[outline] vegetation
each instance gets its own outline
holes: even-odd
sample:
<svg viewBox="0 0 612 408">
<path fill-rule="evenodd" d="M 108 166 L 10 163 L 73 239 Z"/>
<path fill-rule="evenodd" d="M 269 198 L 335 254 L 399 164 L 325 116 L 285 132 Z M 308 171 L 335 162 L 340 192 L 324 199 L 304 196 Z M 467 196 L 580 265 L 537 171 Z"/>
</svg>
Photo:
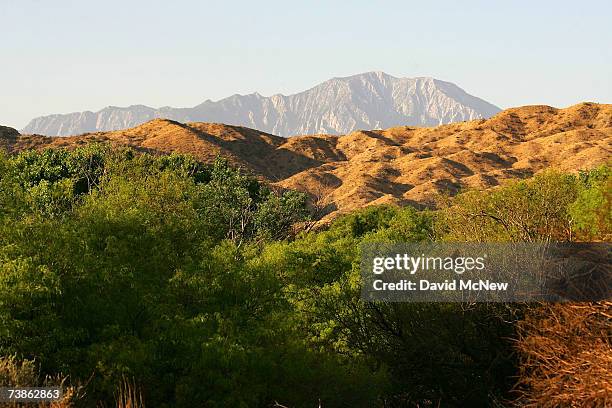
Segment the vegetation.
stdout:
<svg viewBox="0 0 612 408">
<path fill-rule="evenodd" d="M 543 407 L 548 408 L 568 406 L 603 407 L 609 406 L 612 401 L 612 356 L 610 336 L 612 301 L 590 304 L 546 305 L 530 310 L 525 319 L 519 323 L 517 344 L 521 357 L 518 405 L 530 407 Z"/>
<path fill-rule="evenodd" d="M 513 398 L 511 390 L 525 365 L 514 339 L 527 337 L 520 324 L 526 313 L 524 305 L 409 304 L 364 303 L 359 300 L 359 244 L 370 241 L 481 240 L 606 240 L 610 233 L 610 171 L 607 166 L 576 176 L 551 172 L 489 192 L 465 192 L 437 211 L 418 211 L 412 208 L 370 207 L 336 220 L 326 231 L 301 232 L 296 226 L 308 219 L 305 195 L 290 191 L 274 191 L 219 159 L 210 167 L 182 155 L 156 156 L 91 144 L 71 151 L 56 149 L 0 157 L 0 355 L 37 364 L 44 375 L 65 375 L 88 391 L 73 404 L 87 406 L 129 399 L 157 407 L 265 407 L 277 403 L 289 407 L 392 406 L 486 406 Z M 539 391 L 526 384 L 522 394 L 537 401 Z M 611 345 L 601 329 L 596 340 Z"/>
</svg>

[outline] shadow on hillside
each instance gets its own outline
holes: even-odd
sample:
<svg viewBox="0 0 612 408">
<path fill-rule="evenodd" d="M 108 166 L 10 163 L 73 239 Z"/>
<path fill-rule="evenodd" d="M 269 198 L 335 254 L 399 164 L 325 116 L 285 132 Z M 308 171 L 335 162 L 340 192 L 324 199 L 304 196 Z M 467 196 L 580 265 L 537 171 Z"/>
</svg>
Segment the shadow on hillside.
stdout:
<svg viewBox="0 0 612 408">
<path fill-rule="evenodd" d="M 226 126 L 234 131 L 241 137 L 234 137 L 230 140 L 223 139 L 223 137 L 210 134 L 187 124 L 177 123 L 182 128 L 209 143 L 219 146 L 222 152 L 226 152 L 243 162 L 248 163 L 250 168 L 256 173 L 265 177 L 271 181 L 279 181 L 309 168 L 320 166 L 322 162 L 279 147 L 284 143 L 284 139 L 277 136 L 238 126 Z"/>
</svg>

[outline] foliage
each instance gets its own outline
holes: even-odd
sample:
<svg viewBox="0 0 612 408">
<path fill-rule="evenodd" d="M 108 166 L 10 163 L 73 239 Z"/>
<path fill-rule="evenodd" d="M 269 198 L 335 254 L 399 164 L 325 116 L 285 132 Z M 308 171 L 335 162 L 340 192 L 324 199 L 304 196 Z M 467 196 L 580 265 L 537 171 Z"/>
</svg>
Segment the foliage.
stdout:
<svg viewBox="0 0 612 408">
<path fill-rule="evenodd" d="M 445 405 L 460 406 L 486 405 L 490 393 L 502 393 L 512 385 L 508 378 L 513 374 L 514 361 L 511 356 L 511 344 L 506 339 L 512 334 L 513 326 L 507 322 L 518 318 L 513 307 L 471 306 L 456 304 L 363 303 L 360 299 L 359 244 L 368 241 L 413 241 L 428 240 L 433 237 L 433 214 L 408 208 L 372 207 L 339 220 L 328 230 L 285 245 L 284 258 L 278 268 L 287 272 L 290 283 L 285 290 L 298 313 L 298 323 L 313 344 L 326 351 L 366 359 L 374 370 L 384 367 L 390 374 L 389 392 L 384 399 L 391 406 L 422 405 L 432 401 L 444 401 Z"/>
<path fill-rule="evenodd" d="M 441 212 L 437 232 L 441 239 L 465 241 L 521 241 L 525 242 L 545 240 L 566 241 L 595 239 L 602 240 L 609 236 L 612 223 L 610 207 L 612 188 L 612 173 L 608 166 L 602 166 L 589 172 L 583 172 L 578 176 L 551 171 L 541 173 L 530 179 L 511 183 L 501 188 L 489 192 L 469 191 L 456 197 L 448 208 Z"/>
<path fill-rule="evenodd" d="M 272 239 L 290 238 L 293 224 L 306 216 L 304 195 L 293 192 L 276 193 L 218 159 L 210 168 L 183 156 L 156 157 L 127 150 L 109 150 L 102 145 L 69 151 L 59 150 L 27 153 L 2 159 L 1 197 L 4 215 L 0 224 L 0 353 L 38 359 L 44 373 L 65 372 L 78 379 L 93 378 L 88 388 L 89 399 L 112 402 L 117 385 L 127 377 L 135 379 L 150 405 L 193 406 L 205 402 L 207 406 L 264 406 L 279 398 L 298 406 L 311 406 L 320 397 L 370 402 L 375 396 L 369 372 L 358 362 L 347 362 L 334 355 L 325 355 L 307 347 L 290 324 L 290 307 L 282 296 L 276 270 L 257 260 L 260 246 Z M 360 372 L 364 381 L 358 382 L 352 374 Z"/>
<path fill-rule="evenodd" d="M 605 239 L 610 230 L 610 170 L 606 167 L 577 176 L 551 172 L 487 192 L 467 192 L 456 197 L 447 208 L 432 210 L 373 206 L 342 217 L 325 230 L 306 232 L 295 227 L 308 218 L 304 193 L 274 190 L 219 159 L 209 166 L 184 155 L 158 156 L 100 145 L 87 145 L 71 151 L 57 149 L 0 156 L 0 354 L 38 362 L 43 374 L 64 373 L 83 382 L 88 380 L 86 405 L 111 404 L 127 381 L 150 406 L 265 407 L 277 403 L 291 407 L 336 406 L 484 406 L 507 396 L 520 369 L 511 341 L 525 308 L 515 305 L 409 304 L 364 303 L 360 301 L 360 247 L 362 243 L 442 240 L 486 241 Z"/>
<path fill-rule="evenodd" d="M 583 240 L 602 240 L 609 241 L 612 236 L 612 170 L 606 166 L 602 166 L 589 172 L 582 172 L 580 175 L 580 183 L 578 189 L 578 195 L 576 200 L 569 208 L 569 212 L 573 220 L 578 237 Z"/>
</svg>

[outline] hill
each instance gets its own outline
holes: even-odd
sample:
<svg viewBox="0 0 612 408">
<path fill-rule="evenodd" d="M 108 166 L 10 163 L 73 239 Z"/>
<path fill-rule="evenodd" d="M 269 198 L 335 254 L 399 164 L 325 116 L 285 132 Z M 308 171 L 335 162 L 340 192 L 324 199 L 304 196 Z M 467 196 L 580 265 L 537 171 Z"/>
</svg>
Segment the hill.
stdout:
<svg viewBox="0 0 612 408">
<path fill-rule="evenodd" d="M 305 91 L 287 96 L 278 94 L 268 97 L 255 93 L 247 95 L 234 95 L 218 101 L 208 100 L 192 108 L 164 107 L 157 109 L 142 105 L 123 107 L 110 106 L 97 112 L 90 111 L 51 115 L 33 119 L 24 129 L 24 133 L 58 136 L 74 135 L 88 132 L 118 130 L 136 126 L 155 118 L 163 118 L 184 122 L 217 122 L 254 128 L 282 136 L 323 133 L 334 134 L 344 134 L 360 128 L 369 129 L 381 129 L 399 125 L 434 126 L 446 123 L 489 117 L 498 112 L 499 108 L 469 94 L 454 84 L 431 78 L 397 78 L 381 72 L 370 72 L 343 78 L 333 78 Z"/>
<path fill-rule="evenodd" d="M 285 138 L 247 128 L 214 123 L 183 123 L 162 119 L 157 119 L 131 129 L 109 132 L 101 132 L 63 138 L 34 135 L 16 135 L 15 130 L 3 132 L 11 137 L 0 137 L 0 145 L 11 152 L 49 147 L 70 147 L 94 141 L 112 143 L 161 154 L 173 152 L 189 153 L 204 161 L 211 161 L 218 155 L 226 157 L 234 164 L 247 169 L 279 187 L 296 189 L 307 192 L 329 217 L 367 205 L 387 203 L 429 205 L 437 194 L 453 194 L 464 188 L 490 188 L 512 179 L 528 177 L 549 167 L 570 172 L 590 168 L 609 161 L 612 156 L 612 105 L 584 103 L 564 109 L 558 109 L 547 106 L 527 106 L 505 110 L 491 118 L 427 128 L 404 126 L 384 130 L 356 131 L 342 136 L 316 135 Z"/>
</svg>

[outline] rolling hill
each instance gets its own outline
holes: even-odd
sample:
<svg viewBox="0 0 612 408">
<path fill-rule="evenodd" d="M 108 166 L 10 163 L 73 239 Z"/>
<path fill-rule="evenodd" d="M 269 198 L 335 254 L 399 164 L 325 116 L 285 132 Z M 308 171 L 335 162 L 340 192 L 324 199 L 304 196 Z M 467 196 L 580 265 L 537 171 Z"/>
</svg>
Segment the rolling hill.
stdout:
<svg viewBox="0 0 612 408">
<path fill-rule="evenodd" d="M 160 154 L 175 152 L 187 153 L 208 162 L 220 155 L 280 188 L 291 188 L 307 192 L 325 211 L 326 219 L 362 206 L 385 203 L 428 205 L 439 194 L 454 194 L 463 188 L 490 188 L 511 179 L 524 178 L 549 168 L 571 171 L 591 168 L 612 159 L 612 105 L 583 103 L 564 109 L 558 109 L 547 106 L 526 106 L 505 110 L 490 118 L 426 128 L 403 126 L 380 130 L 358 130 L 342 136 L 324 135 L 297 136 L 286 138 L 247 128 L 215 123 L 183 123 L 162 119 L 156 119 L 131 129 L 108 132 L 100 132 L 70 137 L 48 137 L 37 135 L 20 135 L 13 129 L 0 127 L 0 145 L 10 152 L 51 147 L 72 147 L 91 142 L 105 142 Z"/>
</svg>

